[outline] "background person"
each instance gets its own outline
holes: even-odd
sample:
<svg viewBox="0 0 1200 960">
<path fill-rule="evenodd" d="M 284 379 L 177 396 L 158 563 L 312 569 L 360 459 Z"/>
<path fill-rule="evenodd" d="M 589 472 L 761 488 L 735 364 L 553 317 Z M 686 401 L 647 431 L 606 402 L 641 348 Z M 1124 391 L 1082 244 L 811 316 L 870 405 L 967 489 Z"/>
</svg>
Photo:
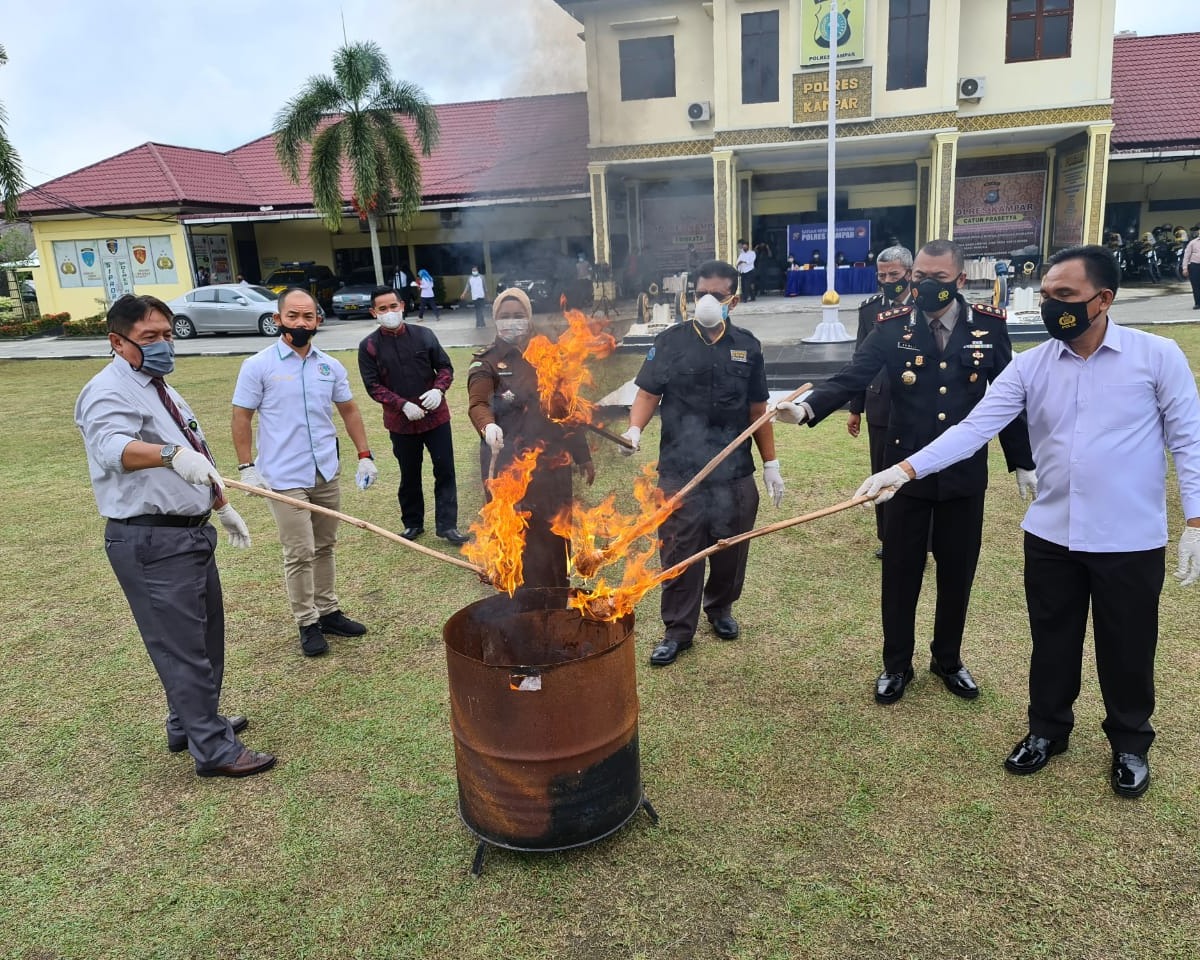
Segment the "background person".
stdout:
<svg viewBox="0 0 1200 960">
<path fill-rule="evenodd" d="M 424 532 L 425 506 L 422 479 L 424 450 L 429 450 L 434 480 L 435 526 L 437 536 L 457 545 L 469 540 L 457 530 L 458 505 L 450 410 L 445 394 L 453 382 L 453 364 L 431 329 L 406 325 L 400 298 L 394 289 L 383 287 L 373 290 L 371 314 L 381 325 L 358 344 L 358 368 L 368 394 L 382 406 L 384 423 L 390 434 L 393 452 L 399 464 L 400 482 L 397 494 L 404 528 L 400 535 L 413 541 Z"/>
<path fill-rule="evenodd" d="M 630 412 L 630 427 L 624 436 L 633 446 L 628 455 L 639 449 L 641 434 L 657 408 L 660 412 L 659 486 L 668 498 L 678 492 L 721 450 L 766 410 L 768 395 L 762 347 L 752 333 L 727 322 L 737 302 L 738 272 L 724 261 L 708 261 L 698 269 L 693 320 L 674 325 L 657 336 L 635 380 L 638 390 Z M 722 539 L 753 528 L 759 501 L 749 438 L 690 494 L 661 526 L 661 568 L 665 569 Z M 714 553 L 708 560 L 709 577 L 705 582 L 705 563 L 692 564 L 681 576 L 662 584 L 660 607 L 665 633 L 649 658 L 652 666 L 673 664 L 680 653 L 692 647 L 701 608 L 719 639 L 736 640 L 741 630 L 732 610 L 743 590 L 749 542 Z M 785 488 L 775 454 L 773 430 L 769 421 L 752 436 L 764 461 L 764 486 L 778 507 Z"/>
<path fill-rule="evenodd" d="M 436 320 L 440 321 L 440 308 L 435 296 L 434 280 L 427 270 L 419 269 L 417 283 L 419 291 L 420 302 L 418 310 L 419 319 L 423 319 L 426 310 L 433 310 Z"/>
<path fill-rule="evenodd" d="M 222 590 L 215 559 L 216 533 L 208 519 L 214 509 L 233 547 L 249 548 L 250 534 L 240 516 L 227 502 L 201 428 L 188 404 L 163 379 L 174 371 L 171 309 L 156 297 L 126 295 L 115 302 L 107 314 L 108 339 L 114 354 L 112 362 L 86 384 L 77 400 L 74 418 L 83 436 L 94 496 L 101 515 L 106 516 L 105 553 L 128 602 L 167 699 L 166 744 L 171 753 L 189 749 L 198 775 L 241 777 L 263 772 L 276 763 L 274 755 L 248 750 L 235 735 L 249 724 L 244 716 L 222 716 L 218 710 L 223 677 L 225 629 Z"/>
<path fill-rule="evenodd" d="M 1073 705 L 1080 691 L 1083 647 L 1089 607 L 1092 615 L 1097 671 L 1106 712 L 1103 728 L 1112 748 L 1111 787 L 1118 796 L 1139 797 L 1150 785 L 1148 752 L 1155 735 L 1150 719 L 1155 703 L 1153 671 L 1167 534 L 1164 448 L 1172 452 L 1186 523 L 1179 545 L 1177 577 L 1186 585 L 1200 578 L 1200 399 L 1186 359 L 1174 341 L 1114 324 L 1107 315 L 1120 284 L 1120 272 L 1109 250 L 1095 245 L 1064 249 L 1053 255 L 1042 283 L 1042 319 L 1052 339 L 1016 356 L 967 418 L 933 442 L 863 484 L 859 492 L 871 495 L 931 474 L 970 456 L 1025 411 L 1042 484 L 1024 518 L 1025 586 L 1032 641 L 1029 682 L 1029 732 L 1004 761 L 1010 773 L 1031 775 L 1067 748 L 1074 722 Z"/>
<path fill-rule="evenodd" d="M 460 300 L 469 298 L 474 305 L 475 313 L 475 325 L 477 329 L 485 327 L 484 309 L 487 303 L 485 279 L 479 270 L 478 266 L 472 266 L 470 275 L 468 276 L 461 295 Z"/>
<path fill-rule="evenodd" d="M 1193 310 L 1200 310 L 1200 232 L 1197 232 L 1185 247 L 1181 263 L 1182 272 L 1184 277 L 1190 280 L 1194 303 Z"/>
<path fill-rule="evenodd" d="M 752 302 L 756 299 L 755 276 L 757 254 L 750 247 L 748 242 L 742 238 L 738 240 L 739 253 L 735 265 L 741 284 L 741 300 L 745 302 Z"/>
<path fill-rule="evenodd" d="M 378 476 L 360 413 L 352 397 L 345 368 L 339 361 L 313 346 L 311 340 L 320 323 L 316 301 L 307 290 L 292 287 L 279 295 L 275 319 L 281 334 L 277 341 L 243 362 L 235 385 L 231 428 L 242 481 L 337 511 L 340 505 L 340 469 L 338 439 L 332 415 L 335 406 L 359 455 L 356 485 L 365 490 Z M 323 655 L 328 649 L 326 634 L 350 637 L 366 634 L 366 627 L 343 614 L 335 587 L 335 550 L 338 519 L 268 499 L 283 549 L 285 585 L 305 656 Z M 251 458 L 252 419 L 258 412 L 257 461 Z"/>
</svg>

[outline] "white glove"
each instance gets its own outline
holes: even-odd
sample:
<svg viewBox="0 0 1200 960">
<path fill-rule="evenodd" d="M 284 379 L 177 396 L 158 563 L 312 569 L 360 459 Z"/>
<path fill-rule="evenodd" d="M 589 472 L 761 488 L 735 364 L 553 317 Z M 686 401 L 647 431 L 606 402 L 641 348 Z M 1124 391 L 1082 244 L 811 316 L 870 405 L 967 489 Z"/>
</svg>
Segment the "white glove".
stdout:
<svg viewBox="0 0 1200 960">
<path fill-rule="evenodd" d="M 796 402 L 781 402 L 776 408 L 776 417 L 780 422 L 799 425 L 807 421 L 808 417 L 807 409 L 800 403 Z"/>
<path fill-rule="evenodd" d="M 764 486 L 770 496 L 775 507 L 778 508 L 781 504 L 785 489 L 784 481 L 781 474 L 779 460 L 772 460 L 763 463 L 763 478 Z"/>
<path fill-rule="evenodd" d="M 268 490 L 268 486 L 259 473 L 254 465 L 239 470 L 239 480 L 243 483 L 252 486 Z"/>
<path fill-rule="evenodd" d="M 1016 468 L 1015 472 L 1017 485 L 1019 494 L 1023 500 L 1029 500 L 1036 499 L 1037 493 L 1037 477 L 1036 470 L 1028 470 L 1020 468 Z"/>
<path fill-rule="evenodd" d="M 856 492 L 855 497 L 867 496 L 873 498 L 876 504 L 881 504 L 891 499 L 902 485 L 911 479 L 908 475 L 898 464 L 885 470 L 872 475 L 863 482 Z"/>
<path fill-rule="evenodd" d="M 226 503 L 223 507 L 219 508 L 216 512 L 218 518 L 227 535 L 229 545 L 239 549 L 248 549 L 251 545 L 251 537 L 245 522 L 231 504 Z"/>
<path fill-rule="evenodd" d="M 427 411 L 434 411 L 441 405 L 443 398 L 443 392 L 437 388 L 432 388 L 420 396 L 420 405 Z"/>
<path fill-rule="evenodd" d="M 358 489 L 364 491 L 374 483 L 378 476 L 378 469 L 373 459 L 367 457 L 359 460 L 355 477 L 355 481 Z"/>
<path fill-rule="evenodd" d="M 619 449 L 622 455 L 627 456 L 631 456 L 640 450 L 640 438 L 642 432 L 640 428 L 631 425 L 627 431 L 621 436 L 631 444 L 630 448 L 622 445 Z"/>
<path fill-rule="evenodd" d="M 215 466 L 203 454 L 191 449 L 181 448 L 177 451 L 170 464 L 171 468 L 190 484 L 205 486 L 214 485 L 223 489 L 221 477 Z"/>
<path fill-rule="evenodd" d="M 427 414 L 426 410 L 410 401 L 406 401 L 401 410 L 410 421 L 417 421 L 423 419 Z"/>
<path fill-rule="evenodd" d="M 485 426 L 483 436 L 485 441 L 494 453 L 498 453 L 504 447 L 504 436 L 503 431 L 496 423 L 490 423 Z"/>
<path fill-rule="evenodd" d="M 1178 549 L 1179 564 L 1174 576 L 1185 587 L 1200 579 L 1200 528 L 1190 527 L 1186 527 L 1181 536 Z"/>
</svg>

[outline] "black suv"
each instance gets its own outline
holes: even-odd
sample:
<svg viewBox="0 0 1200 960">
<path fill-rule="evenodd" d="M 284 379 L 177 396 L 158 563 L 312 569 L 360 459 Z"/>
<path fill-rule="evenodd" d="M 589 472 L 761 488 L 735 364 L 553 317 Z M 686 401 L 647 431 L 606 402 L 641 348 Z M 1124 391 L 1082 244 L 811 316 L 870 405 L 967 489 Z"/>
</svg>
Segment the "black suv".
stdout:
<svg viewBox="0 0 1200 960">
<path fill-rule="evenodd" d="M 278 294 L 291 287 L 300 287 L 310 291 L 326 314 L 332 313 L 332 297 L 340 284 L 330 268 L 311 261 L 284 262 L 264 281 L 263 285 Z"/>
</svg>

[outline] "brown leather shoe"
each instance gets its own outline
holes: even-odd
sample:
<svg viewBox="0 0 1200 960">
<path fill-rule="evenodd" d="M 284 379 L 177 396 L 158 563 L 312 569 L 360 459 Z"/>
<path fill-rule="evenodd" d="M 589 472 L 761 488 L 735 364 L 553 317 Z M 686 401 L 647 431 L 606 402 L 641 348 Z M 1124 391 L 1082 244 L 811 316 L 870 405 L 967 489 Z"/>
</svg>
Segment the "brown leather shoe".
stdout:
<svg viewBox="0 0 1200 960">
<path fill-rule="evenodd" d="M 254 775 L 270 769 L 276 762 L 276 757 L 270 754 L 258 752 L 244 748 L 238 757 L 231 763 L 209 768 L 196 770 L 197 776 L 208 777 L 218 776 L 235 777 L 244 777 Z"/>
</svg>

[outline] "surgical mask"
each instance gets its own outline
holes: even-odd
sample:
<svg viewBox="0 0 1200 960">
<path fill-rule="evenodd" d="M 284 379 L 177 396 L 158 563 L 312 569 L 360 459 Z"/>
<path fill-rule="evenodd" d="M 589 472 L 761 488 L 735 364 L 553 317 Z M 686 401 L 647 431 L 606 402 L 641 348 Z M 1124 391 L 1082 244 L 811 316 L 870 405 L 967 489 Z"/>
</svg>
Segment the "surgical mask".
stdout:
<svg viewBox="0 0 1200 960">
<path fill-rule="evenodd" d="M 697 300 L 694 315 L 695 321 L 703 327 L 711 329 L 717 326 L 728 318 L 728 304 L 723 304 L 713 294 L 704 294 Z"/>
<path fill-rule="evenodd" d="M 915 300 L 918 307 L 926 313 L 937 312 L 947 307 L 956 297 L 958 288 L 957 279 L 949 281 L 941 281 L 931 278 L 925 278 L 916 285 L 915 292 Z"/>
<path fill-rule="evenodd" d="M 404 317 L 403 313 L 395 311 L 379 314 L 377 318 L 381 326 L 390 330 L 396 330 L 402 325 Z"/>
<path fill-rule="evenodd" d="M 1088 314 L 1088 304 L 1099 296 L 1099 292 L 1087 300 L 1079 302 L 1067 302 L 1048 298 L 1042 301 L 1040 309 L 1043 322 L 1050 336 L 1059 340 L 1069 342 L 1075 340 L 1092 326 L 1092 322 Z"/>
<path fill-rule="evenodd" d="M 172 373 L 175 367 L 174 358 L 175 354 L 173 342 L 168 340 L 157 341 L 143 346 L 127 338 L 123 338 L 138 348 L 142 358 L 137 370 L 149 376 L 156 377 L 164 377 Z"/>
<path fill-rule="evenodd" d="M 281 325 L 278 327 L 281 333 L 290 335 L 290 341 L 293 346 L 299 349 L 303 349 L 317 331 L 302 327 L 289 327 Z"/>
<path fill-rule="evenodd" d="M 478 270 L 474 268 L 471 272 L 471 276 L 478 276 L 479 274 Z"/>
<path fill-rule="evenodd" d="M 498 339 L 509 343 L 513 343 L 528 335 L 530 328 L 530 321 L 522 316 L 517 318 L 503 318 L 496 321 Z"/>
<path fill-rule="evenodd" d="M 903 297 L 908 289 L 910 281 L 906 278 L 895 281 L 887 281 L 879 280 L 879 286 L 880 290 L 889 301 L 898 301 Z"/>
</svg>

